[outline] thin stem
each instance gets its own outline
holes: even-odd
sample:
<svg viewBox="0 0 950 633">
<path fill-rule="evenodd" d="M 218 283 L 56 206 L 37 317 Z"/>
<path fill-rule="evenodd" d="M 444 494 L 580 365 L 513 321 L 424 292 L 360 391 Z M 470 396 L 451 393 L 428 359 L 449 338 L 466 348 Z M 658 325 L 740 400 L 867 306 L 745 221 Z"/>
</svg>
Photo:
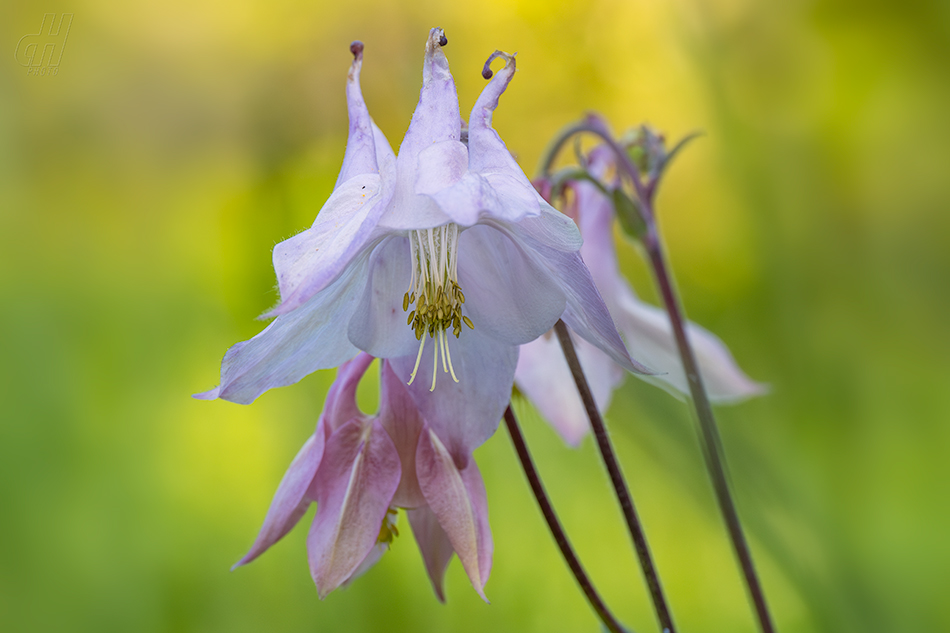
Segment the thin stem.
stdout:
<svg viewBox="0 0 950 633">
<path fill-rule="evenodd" d="M 621 172 L 629 178 L 640 202 L 640 208 L 647 230 L 643 240 L 656 276 L 671 323 L 697 415 L 703 455 L 726 526 L 763 633 L 771 633 L 775 631 L 762 589 L 729 487 L 720 438 L 710 404 L 702 382 L 696 359 L 685 333 L 685 318 L 671 281 L 657 230 L 653 205 L 658 177 L 646 183 L 641 180 L 640 172 L 627 153 L 610 135 L 606 125 L 601 119 L 591 116 L 583 121 L 567 128 L 552 142 L 545 154 L 541 166 L 541 174 L 547 177 L 561 148 L 574 135 L 585 132 L 597 135 L 609 146 L 615 155 Z M 670 153 L 675 153 L 681 144 Z"/>
<path fill-rule="evenodd" d="M 510 404 L 505 411 L 504 418 L 515 449 L 532 491 L 537 500 L 545 520 L 561 553 L 591 606 L 606 628 L 612 633 L 625 633 L 625 629 L 619 623 L 606 606 L 594 587 L 582 566 L 567 537 L 543 486 Z"/>
<path fill-rule="evenodd" d="M 703 385 L 701 376 L 693 350 L 687 338 L 684 325 L 685 319 L 672 283 L 656 227 L 651 225 L 644 241 L 671 323 L 696 411 L 704 458 L 725 523 L 763 633 L 774 633 L 775 629 L 769 611 L 729 486 L 720 437 L 710 403 Z"/>
<path fill-rule="evenodd" d="M 663 633 L 676 633 L 672 619 L 649 548 L 628 487 L 624 478 L 604 424 L 579 361 L 567 327 L 560 319 L 554 328 L 591 423 L 594 436 L 619 502 L 630 533 L 651 598 Z"/>
</svg>

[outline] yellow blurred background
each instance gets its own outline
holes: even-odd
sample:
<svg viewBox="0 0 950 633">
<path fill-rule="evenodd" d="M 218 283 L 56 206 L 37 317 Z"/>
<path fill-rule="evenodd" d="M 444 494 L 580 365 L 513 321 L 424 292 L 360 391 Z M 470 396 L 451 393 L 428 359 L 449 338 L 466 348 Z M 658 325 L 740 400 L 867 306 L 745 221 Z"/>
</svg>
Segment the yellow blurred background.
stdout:
<svg viewBox="0 0 950 633">
<path fill-rule="evenodd" d="M 473 593 L 457 561 L 449 569 L 446 606 L 435 601 L 408 528 L 380 564 L 348 588 L 320 603 L 308 574 L 302 525 L 248 568 L 227 572 L 251 543 L 285 467 L 315 425 L 332 370 L 268 393 L 251 406 L 193 401 L 189 394 L 215 386 L 224 349 L 263 327 L 254 318 L 276 302 L 270 249 L 310 224 L 335 181 L 346 139 L 344 84 L 352 39 L 365 41 L 364 94 L 374 118 L 397 148 L 418 96 L 427 29 L 442 25 L 465 116 L 483 85 L 480 66 L 495 48 L 518 53 L 518 72 L 494 118 L 497 129 L 530 175 L 550 136 L 588 110 L 602 111 L 620 131 L 646 120 L 674 139 L 698 128 L 707 133 L 676 160 L 659 197 L 661 220 L 688 314 L 723 337 L 749 374 L 772 385 L 771 396 L 718 412 L 739 503 L 781 632 L 950 631 L 950 506 L 950 397 L 950 293 L 950 4 L 938 1 L 642 0 L 447 2 L 156 1 L 16 0 L 0 5 L 0 625 L 3 631 L 595 631 L 598 625 L 557 554 L 502 431 L 476 453 L 488 488 L 496 550 L 487 606 Z M 705 475 L 686 406 L 631 377 L 607 415 L 681 631 L 756 630 Z M 522 403 L 517 409 L 557 507 L 594 580 L 623 621 L 639 632 L 657 630 L 636 563 L 590 439 L 577 451 L 565 448 L 534 411 Z M 22 35 L 36 33 L 46 12 L 74 14 L 57 74 L 31 75 L 14 53 Z M 649 275 L 632 246 L 623 245 L 622 263 L 642 296 L 655 298 Z M 373 407 L 372 385 L 365 386 L 362 401 Z"/>
</svg>

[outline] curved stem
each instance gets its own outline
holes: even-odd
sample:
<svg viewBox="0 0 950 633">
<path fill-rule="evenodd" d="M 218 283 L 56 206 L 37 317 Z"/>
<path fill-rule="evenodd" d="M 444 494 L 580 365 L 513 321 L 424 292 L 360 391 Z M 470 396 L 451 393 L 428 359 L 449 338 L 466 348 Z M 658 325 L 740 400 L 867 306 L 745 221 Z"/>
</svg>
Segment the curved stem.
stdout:
<svg viewBox="0 0 950 633">
<path fill-rule="evenodd" d="M 534 495 L 537 500 L 545 520 L 561 553 L 591 606 L 606 628 L 612 633 L 625 633 L 625 629 L 619 623 L 606 606 L 597 592 L 576 555 L 567 537 L 543 486 L 510 404 L 504 414 L 506 425 L 525 474 Z"/>
<path fill-rule="evenodd" d="M 649 592 L 663 633 L 676 633 L 672 619 L 649 548 L 628 487 L 624 478 L 601 416 L 592 395 L 590 388 L 579 361 L 567 327 L 560 319 L 554 328 L 591 423 L 594 436 L 619 502 L 632 539 Z"/>
<path fill-rule="evenodd" d="M 632 161 L 629 156 L 611 135 L 608 128 L 598 117 L 590 116 L 588 118 L 563 130 L 546 149 L 542 159 L 540 172 L 542 176 L 548 176 L 556 158 L 562 147 L 572 136 L 586 132 L 596 135 L 610 147 L 617 157 L 623 168 L 621 173 L 626 173 L 630 179 L 639 199 L 646 200 L 648 196 L 648 191 L 639 176 L 639 171 Z"/>
</svg>

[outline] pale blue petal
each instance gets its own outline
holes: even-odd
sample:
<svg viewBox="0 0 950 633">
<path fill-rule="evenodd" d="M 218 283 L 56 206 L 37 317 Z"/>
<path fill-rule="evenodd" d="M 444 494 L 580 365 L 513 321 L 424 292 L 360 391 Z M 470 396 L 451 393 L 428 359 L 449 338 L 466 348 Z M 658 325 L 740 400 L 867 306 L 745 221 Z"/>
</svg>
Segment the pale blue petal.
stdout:
<svg viewBox="0 0 950 633">
<path fill-rule="evenodd" d="M 400 147 L 397 162 L 411 161 L 413 167 L 420 152 L 434 143 L 451 140 L 460 141 L 461 120 L 455 82 L 450 72 L 447 59 L 440 44 L 440 40 L 443 36 L 442 29 L 433 28 L 430 32 L 426 45 L 423 69 L 423 87 L 409 127 Z"/>
<path fill-rule="evenodd" d="M 606 353 L 618 364 L 635 373 L 652 374 L 656 372 L 630 357 L 607 308 L 592 279 L 589 271 L 578 253 L 561 250 L 557 247 L 565 242 L 559 237 L 564 229 L 556 230 L 561 221 L 552 214 L 541 218 L 541 222 L 526 221 L 516 225 L 498 225 L 507 229 L 516 240 L 524 244 L 524 248 L 543 260 L 553 274 L 566 297 L 566 307 L 561 318 L 573 331 Z"/>
<path fill-rule="evenodd" d="M 626 337 L 630 352 L 663 374 L 641 377 L 663 388 L 678 398 L 690 392 L 667 312 L 638 300 L 629 289 L 623 289 L 614 296 L 616 321 Z M 718 337 L 695 323 L 687 322 L 687 334 L 698 363 L 703 382 L 710 400 L 719 403 L 732 403 L 766 393 L 768 387 L 750 379 L 740 368 L 726 346 Z"/>
<path fill-rule="evenodd" d="M 491 338 L 476 325 L 475 331 L 464 327 L 458 340 L 448 332 L 446 339 L 457 383 L 453 381 L 451 374 L 443 370 L 441 352 L 438 358 L 435 390 L 431 391 L 434 355 L 439 342 L 427 336 L 417 374 L 408 389 L 423 417 L 463 468 L 470 454 L 494 433 L 510 398 L 518 352 L 517 347 L 505 344 Z M 415 364 L 416 354 L 391 359 L 390 363 L 397 376 L 408 384 Z"/>
<path fill-rule="evenodd" d="M 472 110 L 469 122 L 469 170 L 480 175 L 493 191 L 496 199 L 502 201 L 501 206 L 483 207 L 483 211 L 498 219 L 516 222 L 526 217 L 540 214 L 538 197 L 530 182 L 492 126 L 492 118 L 500 97 L 507 87 L 515 71 L 515 61 L 512 55 L 506 61 L 505 67 L 498 71 L 481 93 Z"/>
<path fill-rule="evenodd" d="M 407 323 L 407 312 L 403 310 L 403 299 L 410 283 L 410 253 L 408 239 L 401 237 L 390 237 L 379 244 L 371 255 L 367 274 L 368 280 L 345 333 L 353 345 L 381 359 L 413 354 L 418 346 L 413 330 Z"/>
<path fill-rule="evenodd" d="M 459 282 L 466 299 L 464 310 L 472 320 L 476 329 L 488 336 L 511 345 L 519 345 L 535 339 L 553 326 L 565 309 L 565 294 L 549 268 L 533 253 L 510 235 L 488 225 L 477 225 L 462 232 L 459 239 Z"/>
<path fill-rule="evenodd" d="M 334 367 L 355 356 L 360 351 L 346 338 L 346 328 L 356 306 L 366 280 L 367 258 L 361 257 L 351 265 L 341 277 L 298 309 L 277 318 L 254 338 L 234 345 L 227 352 L 222 363 L 220 386 L 194 397 L 201 399 L 223 399 L 242 404 L 248 404 L 269 389 L 294 383 L 316 370 Z"/>
<path fill-rule="evenodd" d="M 377 161 L 373 125 L 360 89 L 360 76 L 363 55 L 361 48 L 355 56 L 348 74 L 346 92 L 349 123 L 347 143 L 342 167 L 334 188 L 356 175 L 379 172 Z"/>
<path fill-rule="evenodd" d="M 311 228 L 277 245 L 274 250 L 273 259 L 282 301 L 275 309 L 265 315 L 267 317 L 285 314 L 301 306 L 318 292 L 330 285 L 366 246 L 387 202 L 380 191 L 381 183 L 379 174 L 362 174 L 350 178 L 332 193 Z"/>
</svg>

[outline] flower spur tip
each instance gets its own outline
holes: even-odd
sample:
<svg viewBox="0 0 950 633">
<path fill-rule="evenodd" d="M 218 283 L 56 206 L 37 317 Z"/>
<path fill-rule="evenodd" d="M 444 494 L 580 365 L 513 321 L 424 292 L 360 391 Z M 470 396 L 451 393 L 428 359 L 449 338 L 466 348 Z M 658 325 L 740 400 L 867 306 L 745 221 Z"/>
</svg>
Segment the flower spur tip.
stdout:
<svg viewBox="0 0 950 633">
<path fill-rule="evenodd" d="M 482 74 L 483 78 L 487 80 L 492 78 L 493 72 L 490 67 L 492 62 L 499 57 L 504 59 L 506 66 L 515 64 L 515 57 L 517 53 L 513 54 L 509 54 L 503 51 L 495 50 L 486 61 L 483 67 Z"/>
<path fill-rule="evenodd" d="M 358 59 L 362 56 L 364 45 L 361 40 L 356 40 L 351 43 L 350 47 L 350 51 L 353 55 L 354 59 Z"/>
</svg>

